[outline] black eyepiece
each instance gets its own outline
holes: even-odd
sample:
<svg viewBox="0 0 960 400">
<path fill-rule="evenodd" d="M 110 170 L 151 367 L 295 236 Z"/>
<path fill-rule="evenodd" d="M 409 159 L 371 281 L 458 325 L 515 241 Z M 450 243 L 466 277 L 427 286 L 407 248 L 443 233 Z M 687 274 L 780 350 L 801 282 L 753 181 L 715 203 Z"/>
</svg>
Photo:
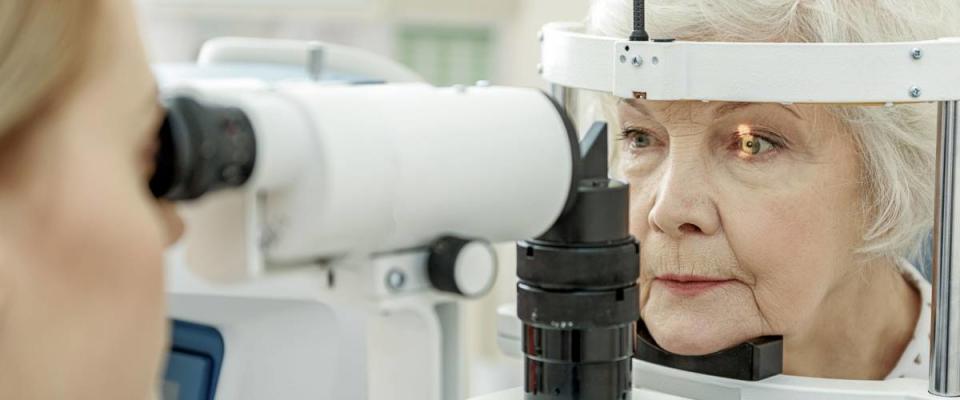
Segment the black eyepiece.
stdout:
<svg viewBox="0 0 960 400">
<path fill-rule="evenodd" d="M 156 157 L 156 170 L 150 181 L 150 189 L 155 197 L 175 201 L 196 199 L 209 192 L 220 189 L 241 186 L 247 182 L 253 172 L 256 159 L 256 138 L 252 125 L 244 112 L 238 108 L 205 105 L 189 97 L 181 96 L 166 101 L 167 114 L 159 133 L 159 147 Z"/>
</svg>

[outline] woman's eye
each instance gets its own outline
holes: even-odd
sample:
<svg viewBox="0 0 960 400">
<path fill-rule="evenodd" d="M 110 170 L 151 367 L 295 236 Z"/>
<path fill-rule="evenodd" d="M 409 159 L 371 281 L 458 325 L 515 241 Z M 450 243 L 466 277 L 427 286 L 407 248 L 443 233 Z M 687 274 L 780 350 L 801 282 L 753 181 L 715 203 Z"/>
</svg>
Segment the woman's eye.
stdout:
<svg viewBox="0 0 960 400">
<path fill-rule="evenodd" d="M 641 150 L 649 147 L 653 145 L 655 140 L 649 133 L 637 130 L 631 130 L 626 130 L 622 133 L 621 137 L 627 144 L 630 150 Z"/>
<path fill-rule="evenodd" d="M 741 157 L 746 158 L 760 155 L 769 151 L 776 149 L 776 144 L 765 138 L 748 133 L 741 133 L 737 135 L 739 154 Z"/>
</svg>

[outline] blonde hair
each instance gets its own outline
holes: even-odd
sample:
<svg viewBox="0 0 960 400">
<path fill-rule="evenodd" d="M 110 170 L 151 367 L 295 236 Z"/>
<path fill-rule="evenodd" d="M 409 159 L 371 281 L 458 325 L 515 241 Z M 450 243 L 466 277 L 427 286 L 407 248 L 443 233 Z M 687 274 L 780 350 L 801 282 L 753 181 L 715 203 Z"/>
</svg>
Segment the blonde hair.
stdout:
<svg viewBox="0 0 960 400">
<path fill-rule="evenodd" d="M 90 19 L 97 2 L 72 0 L 2 0 L 0 6 L 0 87 L 0 140 L 10 137 L 14 133 L 25 129 L 30 122 L 38 118 L 61 97 L 68 84 L 84 63 L 79 62 L 86 49 L 85 42 L 89 28 L 93 23 Z"/>
<path fill-rule="evenodd" d="M 747 42 L 883 42 L 933 39 L 960 35 L 960 1 L 921 0 L 646 0 L 646 27 L 652 38 L 675 38 L 681 40 Z M 861 157 L 865 193 L 864 210 L 869 219 L 863 230 L 863 244 L 858 252 L 868 257 L 912 257 L 917 255 L 932 226 L 934 214 L 936 123 L 936 106 L 931 103 L 890 107 L 827 107 L 853 135 Z M 589 32 L 605 36 L 628 37 L 632 27 L 632 0 L 594 0 L 587 22 Z"/>
</svg>

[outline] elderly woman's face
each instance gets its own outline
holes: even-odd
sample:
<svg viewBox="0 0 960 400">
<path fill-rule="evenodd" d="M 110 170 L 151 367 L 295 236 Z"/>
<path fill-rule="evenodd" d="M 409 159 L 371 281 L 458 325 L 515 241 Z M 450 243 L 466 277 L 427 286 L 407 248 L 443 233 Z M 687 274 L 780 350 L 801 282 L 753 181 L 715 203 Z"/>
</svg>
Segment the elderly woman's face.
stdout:
<svg viewBox="0 0 960 400">
<path fill-rule="evenodd" d="M 774 334 L 788 335 L 809 330 L 824 300 L 855 264 L 853 250 L 859 245 L 862 223 L 860 172 L 856 146 L 826 111 L 810 106 L 741 103 L 661 102 L 626 100 L 619 104 L 622 139 L 618 143 L 620 175 L 631 184 L 631 231 L 641 243 L 641 314 L 654 338 L 664 349 L 681 354 L 707 354 L 759 336 Z"/>
</svg>

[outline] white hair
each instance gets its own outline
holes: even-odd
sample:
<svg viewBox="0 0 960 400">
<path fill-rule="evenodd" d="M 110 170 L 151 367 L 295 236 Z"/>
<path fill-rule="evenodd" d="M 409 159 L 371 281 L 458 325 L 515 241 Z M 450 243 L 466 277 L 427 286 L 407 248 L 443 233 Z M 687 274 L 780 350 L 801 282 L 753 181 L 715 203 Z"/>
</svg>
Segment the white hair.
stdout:
<svg viewBox="0 0 960 400">
<path fill-rule="evenodd" d="M 646 28 L 651 38 L 674 38 L 680 40 L 745 42 L 882 42 L 921 40 L 960 36 L 960 1 L 949 0 L 646 0 Z M 936 126 L 936 107 L 933 103 L 890 107 L 867 107 L 839 106 L 827 107 L 854 136 L 861 157 L 865 215 L 869 218 L 863 229 L 863 245 L 858 251 L 869 258 L 916 256 L 932 226 L 934 213 Z M 590 33 L 627 38 L 632 30 L 632 0 L 593 0 L 586 26 Z M 613 122 L 610 101 L 602 101 L 607 120 Z"/>
</svg>

